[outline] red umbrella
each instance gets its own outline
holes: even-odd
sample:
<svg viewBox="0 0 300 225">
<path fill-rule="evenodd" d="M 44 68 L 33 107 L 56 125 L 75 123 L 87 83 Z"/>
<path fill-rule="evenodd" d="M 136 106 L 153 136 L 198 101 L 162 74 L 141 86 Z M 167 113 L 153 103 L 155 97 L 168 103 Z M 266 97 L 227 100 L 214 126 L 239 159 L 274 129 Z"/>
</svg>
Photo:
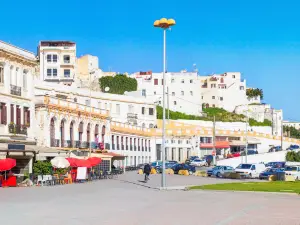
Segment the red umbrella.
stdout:
<svg viewBox="0 0 300 225">
<path fill-rule="evenodd" d="M 0 160 L 0 171 L 6 171 L 11 169 L 16 166 L 16 159 L 6 158 L 7 159 Z"/>
<path fill-rule="evenodd" d="M 77 159 L 77 162 L 76 163 L 78 167 L 85 167 L 89 168 L 93 166 L 92 165 L 88 160 L 81 159 Z"/>
<path fill-rule="evenodd" d="M 78 167 L 77 163 L 78 161 L 78 159 L 74 158 L 66 158 L 66 161 L 67 159 L 70 164 L 70 167 Z"/>
<path fill-rule="evenodd" d="M 101 163 L 102 162 L 101 158 L 96 157 L 92 157 L 87 159 L 91 164 L 93 166 L 95 166 Z"/>
</svg>

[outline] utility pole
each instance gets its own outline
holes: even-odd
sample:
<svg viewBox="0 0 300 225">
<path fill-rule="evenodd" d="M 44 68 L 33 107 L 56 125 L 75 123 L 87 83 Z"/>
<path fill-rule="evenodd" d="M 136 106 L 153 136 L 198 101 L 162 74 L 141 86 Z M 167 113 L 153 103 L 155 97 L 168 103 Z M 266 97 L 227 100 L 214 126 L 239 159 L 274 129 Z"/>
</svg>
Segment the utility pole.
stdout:
<svg viewBox="0 0 300 225">
<path fill-rule="evenodd" d="M 213 122 L 213 153 L 214 151 L 213 160 L 213 164 L 216 165 L 216 141 L 215 138 L 216 140 L 215 133 L 216 133 L 215 130 L 215 117 L 214 115 Z"/>
<path fill-rule="evenodd" d="M 167 87 L 167 100 L 168 114 L 168 122 L 169 124 L 170 115 L 169 102 L 169 87 Z"/>
</svg>

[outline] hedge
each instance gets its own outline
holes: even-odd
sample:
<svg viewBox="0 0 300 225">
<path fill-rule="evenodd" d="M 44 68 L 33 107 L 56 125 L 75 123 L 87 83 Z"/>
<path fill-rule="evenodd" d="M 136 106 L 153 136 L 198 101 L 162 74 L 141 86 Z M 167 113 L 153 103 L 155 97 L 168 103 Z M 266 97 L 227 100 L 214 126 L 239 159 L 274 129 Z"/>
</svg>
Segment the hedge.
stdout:
<svg viewBox="0 0 300 225">
<path fill-rule="evenodd" d="M 102 91 L 105 92 L 105 88 L 108 87 L 109 87 L 109 91 L 106 93 L 119 94 L 123 95 L 125 91 L 129 91 L 128 92 L 137 90 L 137 83 L 136 79 L 132 78 L 130 78 L 122 74 L 117 74 L 117 75 L 113 77 L 111 76 L 105 76 L 100 78 L 99 80 L 99 84 Z"/>
</svg>

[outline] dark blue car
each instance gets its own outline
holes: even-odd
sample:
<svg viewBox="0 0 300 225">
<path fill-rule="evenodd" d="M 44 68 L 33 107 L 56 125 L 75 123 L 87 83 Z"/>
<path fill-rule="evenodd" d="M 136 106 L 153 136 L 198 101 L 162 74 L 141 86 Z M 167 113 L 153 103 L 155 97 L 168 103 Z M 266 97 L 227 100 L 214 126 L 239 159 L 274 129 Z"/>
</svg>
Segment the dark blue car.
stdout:
<svg viewBox="0 0 300 225">
<path fill-rule="evenodd" d="M 196 171 L 196 170 L 195 166 L 194 166 L 187 164 L 177 164 L 172 167 L 172 168 L 175 174 L 178 174 L 179 170 L 188 170 L 190 174 L 193 173 L 197 172 Z"/>
<path fill-rule="evenodd" d="M 272 175 L 276 175 L 276 173 L 284 171 L 283 169 L 275 168 L 269 168 L 267 169 L 261 173 L 259 175 L 259 179 L 270 179 L 268 178 Z"/>
</svg>

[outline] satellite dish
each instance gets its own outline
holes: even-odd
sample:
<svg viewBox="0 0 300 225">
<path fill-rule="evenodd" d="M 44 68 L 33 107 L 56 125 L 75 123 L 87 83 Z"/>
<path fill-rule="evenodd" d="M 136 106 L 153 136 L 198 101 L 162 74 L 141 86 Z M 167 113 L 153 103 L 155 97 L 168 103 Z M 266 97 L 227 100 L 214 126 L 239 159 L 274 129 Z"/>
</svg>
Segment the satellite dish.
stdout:
<svg viewBox="0 0 300 225">
<path fill-rule="evenodd" d="M 107 92 L 111 89 L 109 87 L 105 87 L 105 92 Z"/>
</svg>

